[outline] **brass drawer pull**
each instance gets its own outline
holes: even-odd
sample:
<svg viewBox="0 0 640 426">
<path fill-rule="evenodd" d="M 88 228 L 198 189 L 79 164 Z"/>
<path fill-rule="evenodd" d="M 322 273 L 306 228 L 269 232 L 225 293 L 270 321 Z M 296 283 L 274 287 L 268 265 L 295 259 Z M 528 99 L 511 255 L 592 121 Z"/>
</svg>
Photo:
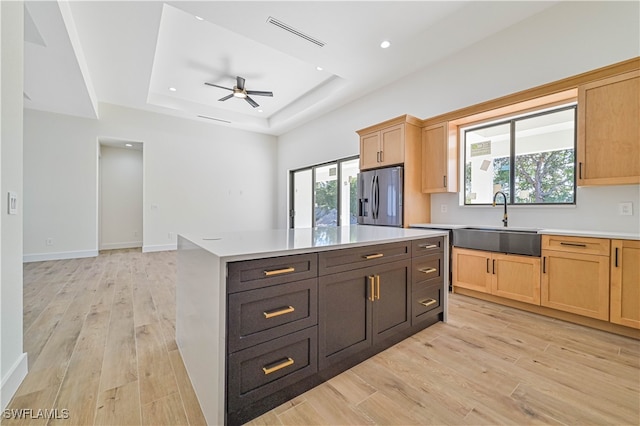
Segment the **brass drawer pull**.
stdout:
<svg viewBox="0 0 640 426">
<path fill-rule="evenodd" d="M 376 297 L 375 297 L 378 301 L 380 298 L 380 276 L 378 275 L 376 275 Z"/>
<path fill-rule="evenodd" d="M 271 276 L 283 274 L 292 272 L 296 271 L 294 267 L 289 267 L 287 268 L 275 270 L 271 270 L 269 271 L 265 270 L 264 273 L 265 276 Z"/>
<path fill-rule="evenodd" d="M 295 363 L 293 359 L 288 357 L 284 361 L 269 365 L 263 367 L 264 374 L 267 375 L 282 369 L 291 365 Z"/>
<path fill-rule="evenodd" d="M 364 255 L 363 258 L 368 260 L 370 259 L 374 259 L 383 257 L 385 255 L 382 253 L 378 253 L 376 254 Z"/>
<path fill-rule="evenodd" d="M 267 312 L 263 312 L 265 319 L 267 319 L 290 313 L 295 311 L 295 308 L 292 306 L 287 306 L 289 307 L 279 309 L 274 311 Z"/>
<path fill-rule="evenodd" d="M 438 248 L 438 245 L 436 244 L 419 244 L 418 247 L 420 248 L 429 249 Z"/>
<path fill-rule="evenodd" d="M 433 299 L 427 299 L 423 301 L 418 302 L 422 305 L 426 307 L 428 307 L 432 305 L 437 303 L 437 300 Z"/>
<path fill-rule="evenodd" d="M 428 269 L 421 268 L 423 269 L 418 269 L 418 271 L 427 274 L 429 274 L 437 271 L 437 269 L 435 268 L 426 268 Z"/>
<path fill-rule="evenodd" d="M 561 245 L 576 247 L 586 248 L 587 246 L 586 244 L 574 243 L 564 242 L 560 242 Z"/>
</svg>

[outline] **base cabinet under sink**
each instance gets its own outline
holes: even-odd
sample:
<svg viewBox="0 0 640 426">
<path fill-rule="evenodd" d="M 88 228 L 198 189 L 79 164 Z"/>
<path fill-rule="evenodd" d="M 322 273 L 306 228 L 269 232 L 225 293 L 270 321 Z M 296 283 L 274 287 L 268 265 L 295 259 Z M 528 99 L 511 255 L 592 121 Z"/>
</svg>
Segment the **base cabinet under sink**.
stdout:
<svg viewBox="0 0 640 426">
<path fill-rule="evenodd" d="M 464 288 L 535 305 L 540 305 L 540 258 L 535 257 L 488 252 L 477 250 L 464 249 L 453 247 L 452 254 L 453 282 L 454 287 Z"/>
</svg>

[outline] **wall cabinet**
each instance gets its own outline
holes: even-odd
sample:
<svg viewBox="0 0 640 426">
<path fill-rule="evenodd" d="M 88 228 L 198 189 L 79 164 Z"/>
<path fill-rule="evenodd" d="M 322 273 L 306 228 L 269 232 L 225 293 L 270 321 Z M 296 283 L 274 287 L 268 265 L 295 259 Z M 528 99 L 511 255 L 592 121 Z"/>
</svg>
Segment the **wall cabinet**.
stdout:
<svg viewBox="0 0 640 426">
<path fill-rule="evenodd" d="M 609 240 L 605 239 L 543 235 L 542 240 L 542 254 L 543 260 L 541 294 L 541 305 L 551 308 L 606 321 L 609 319 Z"/>
<path fill-rule="evenodd" d="M 468 249 L 453 248 L 453 286 L 463 288 L 536 305 L 540 305 L 540 258 L 534 257 L 488 252 Z"/>
<path fill-rule="evenodd" d="M 404 163 L 405 131 L 405 124 L 398 124 L 380 130 L 365 134 L 360 137 L 360 169 L 362 170 L 387 166 L 400 164 Z"/>
<path fill-rule="evenodd" d="M 640 183 L 640 71 L 634 71 L 578 86 L 578 125 L 577 129 L 578 143 L 577 149 L 578 165 L 578 185 L 601 185 L 634 184 Z"/>
<path fill-rule="evenodd" d="M 640 329 L 640 241 L 624 240 L 611 240 L 611 261 L 610 322 L 638 329 Z"/>
<path fill-rule="evenodd" d="M 421 169 L 422 179 L 422 192 L 427 193 L 458 192 L 458 152 L 455 126 L 450 127 L 448 122 L 445 122 L 423 128 L 421 140 L 422 148 L 422 165 Z"/>
<path fill-rule="evenodd" d="M 409 115 L 404 115 L 357 131 L 360 138 L 360 170 L 365 170 L 396 165 L 404 165 L 404 179 L 403 222 L 407 228 L 412 223 L 425 223 L 430 222 L 430 195 L 422 192 L 421 120 Z"/>
</svg>

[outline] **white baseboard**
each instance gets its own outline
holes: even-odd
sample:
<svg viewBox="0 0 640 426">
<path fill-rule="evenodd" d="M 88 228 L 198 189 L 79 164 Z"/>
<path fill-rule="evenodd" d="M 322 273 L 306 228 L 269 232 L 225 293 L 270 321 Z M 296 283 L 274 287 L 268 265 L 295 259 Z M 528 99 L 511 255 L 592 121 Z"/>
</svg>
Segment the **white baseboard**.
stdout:
<svg viewBox="0 0 640 426">
<path fill-rule="evenodd" d="M 102 250 L 125 249 L 128 248 L 139 248 L 143 246 L 143 245 L 142 241 L 135 241 L 131 242 L 111 243 L 105 243 L 101 244 L 99 249 Z"/>
<path fill-rule="evenodd" d="M 26 376 L 28 371 L 27 353 L 23 353 L 16 361 L 12 367 L 2 379 L 0 387 L 0 409 L 4 410 Z"/>
<path fill-rule="evenodd" d="M 60 252 L 45 253 L 35 254 L 27 254 L 23 255 L 23 262 L 26 263 L 32 262 L 53 260 L 72 259 L 79 258 L 94 257 L 98 256 L 98 250 L 86 250 L 84 251 Z"/>
<path fill-rule="evenodd" d="M 145 253 L 149 252 L 168 251 L 173 251 L 177 250 L 177 243 L 172 243 L 174 244 L 160 245 L 146 245 L 142 247 L 142 252 Z"/>
</svg>

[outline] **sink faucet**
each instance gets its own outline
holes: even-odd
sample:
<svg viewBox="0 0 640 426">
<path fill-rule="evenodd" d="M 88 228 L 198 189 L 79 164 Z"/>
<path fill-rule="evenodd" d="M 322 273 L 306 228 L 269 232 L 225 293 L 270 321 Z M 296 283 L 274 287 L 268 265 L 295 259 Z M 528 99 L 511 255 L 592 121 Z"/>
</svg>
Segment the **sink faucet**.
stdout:
<svg viewBox="0 0 640 426">
<path fill-rule="evenodd" d="M 508 223 L 507 206 L 507 198 L 505 193 L 501 191 L 497 191 L 494 195 L 493 200 L 493 204 L 492 204 L 495 208 L 496 204 L 496 200 L 498 195 L 500 194 L 503 196 L 504 200 L 504 213 L 502 221 L 504 223 L 504 227 L 507 227 Z"/>
</svg>

